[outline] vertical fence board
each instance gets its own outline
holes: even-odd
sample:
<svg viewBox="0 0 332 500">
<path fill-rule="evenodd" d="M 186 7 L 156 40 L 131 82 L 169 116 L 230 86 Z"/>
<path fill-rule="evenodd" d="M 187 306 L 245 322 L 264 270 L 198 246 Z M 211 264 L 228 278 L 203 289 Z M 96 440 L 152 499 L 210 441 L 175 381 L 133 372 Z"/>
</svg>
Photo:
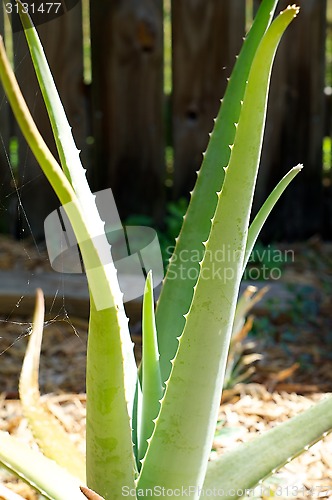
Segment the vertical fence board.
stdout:
<svg viewBox="0 0 332 500">
<path fill-rule="evenodd" d="M 120 214 L 124 218 L 130 215 L 141 213 L 157 216 L 160 211 L 163 194 L 164 163 L 163 112 L 163 12 L 161 0 L 93 0 L 90 5 L 91 23 L 93 97 L 93 111 L 96 158 L 100 188 L 112 187 Z"/>
<path fill-rule="evenodd" d="M 328 158 L 325 157 L 323 164 L 325 163 L 329 171 L 324 173 L 323 185 L 324 197 L 324 207 L 323 230 L 323 238 L 331 240 L 332 238 L 332 163 L 331 150 Z M 324 135 L 330 138 L 330 145 L 332 142 L 332 55 L 330 49 L 326 51 L 326 86 L 324 94 L 325 100 L 325 130 Z M 327 0 L 327 18 L 326 47 L 331 47 L 332 43 L 332 21 L 331 17 L 332 7 L 332 0 Z"/>
<path fill-rule="evenodd" d="M 208 141 L 208 133 L 212 130 L 213 120 L 217 114 L 227 81 L 235 61 L 235 57 L 240 49 L 245 31 L 245 0 L 172 0 L 173 56 L 173 90 L 172 99 L 173 121 L 174 169 L 174 197 L 187 196 L 195 181 L 196 171 L 202 162 L 202 153 L 205 149 Z"/>
<path fill-rule="evenodd" d="M 10 108 L 2 86 L 0 85 L 0 131 L 1 135 L 0 142 L 0 231 L 9 231 L 10 221 L 9 209 L 10 205 L 10 194 L 12 191 L 12 178 L 8 162 L 7 156 L 9 153 L 9 143 L 11 132 L 11 121 Z M 3 5 L 1 2 L 0 9 L 0 33 L 4 36 L 4 12 Z"/>
<path fill-rule="evenodd" d="M 279 47 L 272 75 L 272 80 L 268 111 L 267 125 L 263 148 L 261 169 L 255 203 L 256 210 L 280 178 L 291 168 L 300 162 L 304 164 L 304 169 L 282 197 L 263 231 L 264 239 L 305 239 L 322 230 L 322 140 L 324 133 L 324 80 L 326 9 L 326 0 L 304 0 L 299 2 L 301 9 L 300 14 L 288 29 Z M 289 2 L 281 0 L 279 9 L 285 8 Z"/>
<path fill-rule="evenodd" d="M 59 92 L 75 137 L 78 148 L 83 150 L 83 162 L 85 157 L 86 145 L 87 123 L 85 94 L 83 82 L 83 60 L 82 37 L 81 1 L 76 6 L 63 15 L 37 27 Z M 20 193 L 25 215 L 18 206 L 18 232 L 32 233 L 36 240 L 43 239 L 44 235 L 43 225 L 45 217 L 59 205 L 58 201 L 20 132 L 16 131 L 19 138 L 19 155 Z M 19 32 L 14 34 L 15 67 L 18 80 L 26 100 L 39 129 L 52 152 L 57 157 L 53 136 L 43 101 L 33 69 L 24 34 Z"/>
</svg>

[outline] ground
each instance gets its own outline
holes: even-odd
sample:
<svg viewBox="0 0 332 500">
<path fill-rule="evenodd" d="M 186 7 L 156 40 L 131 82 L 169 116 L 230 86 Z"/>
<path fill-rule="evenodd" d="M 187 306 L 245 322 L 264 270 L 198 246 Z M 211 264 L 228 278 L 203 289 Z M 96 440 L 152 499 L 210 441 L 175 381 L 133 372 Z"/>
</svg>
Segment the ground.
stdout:
<svg viewBox="0 0 332 500">
<path fill-rule="evenodd" d="M 246 440 L 300 412 L 332 390 L 332 246 L 314 239 L 308 242 L 291 246 L 294 251 L 294 260 L 281 266 L 282 275 L 277 286 L 271 282 L 273 292 L 271 296 L 256 307 L 252 335 L 245 346 L 245 354 L 259 353 L 262 358 L 253 364 L 254 370 L 248 383 L 240 383 L 225 391 L 220 409 L 220 417 L 212 452 L 211 460 L 224 449 Z M 87 318 L 68 316 L 66 308 L 61 306 L 48 316 L 45 327 L 40 377 L 41 390 L 44 395 L 45 405 L 56 415 L 80 447 L 84 448 L 85 399 L 84 366 L 87 331 Z M 31 438 L 17 399 L 17 382 L 29 332 L 31 315 L 22 314 L 20 307 L 25 298 L 23 294 L 16 307 L 6 311 L 1 310 L 0 335 L 1 362 L 0 367 L 0 386 L 3 394 L 0 401 L 0 428 L 18 435 L 29 442 Z M 287 465 L 273 477 L 271 484 L 278 498 L 332 498 L 332 436 L 315 445 L 308 451 Z M 21 244 L 2 238 L 0 242 L 0 270 L 22 272 L 41 273 L 49 269 L 43 253 L 39 254 L 33 245 L 28 242 Z M 38 498 L 33 491 L 2 472 L 2 480 L 28 500 Z M 140 354 L 139 323 L 135 319 L 133 327 L 137 358 Z M 259 498 L 270 498 L 265 489 Z M 283 252 L 287 246 L 278 246 Z"/>
</svg>

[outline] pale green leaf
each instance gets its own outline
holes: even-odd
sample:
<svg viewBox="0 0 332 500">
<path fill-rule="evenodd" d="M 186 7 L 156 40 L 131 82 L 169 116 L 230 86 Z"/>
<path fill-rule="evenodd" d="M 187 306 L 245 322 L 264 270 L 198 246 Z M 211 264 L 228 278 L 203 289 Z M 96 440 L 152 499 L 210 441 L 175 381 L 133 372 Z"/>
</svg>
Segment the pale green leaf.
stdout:
<svg viewBox="0 0 332 500">
<path fill-rule="evenodd" d="M 163 393 L 161 377 L 159 361 L 159 356 L 155 321 L 152 274 L 150 271 L 147 277 L 144 294 L 143 305 L 142 338 L 142 409 L 140 434 L 139 455 L 140 460 L 144 457 L 148 444 L 147 440 L 151 437 L 154 427 L 154 420 L 157 416 L 159 411 L 161 398 Z"/>
<path fill-rule="evenodd" d="M 221 498 L 230 499 L 236 499 L 243 495 L 234 495 L 234 490 L 241 491 L 254 488 L 257 484 L 280 468 L 296 456 L 304 451 L 332 430 L 332 397 L 327 397 L 322 401 L 314 405 L 303 413 L 279 425 L 248 442 L 240 445 L 232 450 L 224 453 L 221 457 L 209 463 L 203 488 L 208 490 L 213 489 L 225 492 Z"/>
<path fill-rule="evenodd" d="M 52 106 L 51 114 L 62 128 L 54 129 L 62 145 L 62 161 L 66 162 L 75 194 L 64 206 L 71 223 L 82 254 L 89 285 L 91 304 L 87 364 L 87 449 L 88 485 L 107 499 L 112 491 L 112 498 L 121 498 L 123 482 L 133 487 L 135 475 L 135 458 L 133 453 L 131 435 L 131 420 L 136 380 L 136 366 L 122 299 L 115 268 L 111 258 L 107 265 L 102 265 L 107 254 L 111 257 L 109 245 L 104 230 L 104 224 L 99 216 L 94 197 L 90 190 L 86 180 L 85 173 L 81 166 L 78 152 L 70 134 L 62 136 L 68 130 L 69 125 L 65 126 L 66 119 L 60 99 L 54 99 L 56 89 L 37 33 L 28 15 L 24 14 L 22 3 L 18 2 L 21 18 L 25 24 L 25 32 L 33 61 L 39 76 L 42 90 L 47 93 L 50 88 L 53 94 L 46 101 L 47 106 Z M 15 105 L 15 98 L 13 109 L 31 148 L 48 176 L 49 164 L 44 161 L 45 153 L 40 156 L 36 142 L 36 134 L 29 134 L 20 107 Z M 61 186 L 57 194 L 62 194 Z M 13 88 L 9 86 L 9 94 Z M 59 196 L 61 203 L 64 198 Z"/>
<path fill-rule="evenodd" d="M 272 210 L 283 193 L 290 183 L 301 170 L 302 170 L 303 166 L 299 164 L 288 172 L 280 181 L 271 193 L 260 209 L 250 226 L 248 233 L 247 245 L 246 250 L 246 256 L 244 265 L 244 269 L 245 269 L 258 237 L 261 230 Z"/>
<path fill-rule="evenodd" d="M 0 462 L 7 468 L 39 491 L 43 495 L 51 500 L 82 500 L 85 498 L 79 488 L 82 483 L 78 478 L 70 474 L 53 461 L 45 457 L 40 453 L 32 450 L 28 446 L 17 439 L 0 430 Z"/>
<path fill-rule="evenodd" d="M 217 194 L 221 189 L 224 179 L 224 167 L 228 164 L 231 152 L 230 147 L 234 142 L 236 127 L 241 111 L 241 102 L 243 98 L 249 73 L 255 53 L 263 35 L 270 24 L 277 5 L 278 0 L 265 0 L 261 4 L 251 28 L 244 42 L 239 55 L 235 63 L 210 139 L 197 179 L 179 237 L 177 241 L 174 253 L 170 261 L 159 300 L 157 305 L 156 316 L 162 378 L 164 383 L 168 378 L 171 370 L 171 361 L 174 357 L 178 346 L 178 338 L 182 333 L 185 322 L 184 315 L 188 313 L 200 268 L 199 261 L 204 257 L 204 243 L 207 239 L 211 228 L 211 220 L 214 215 L 218 200 Z"/>
<path fill-rule="evenodd" d="M 265 34 L 258 48 L 251 67 L 233 148 L 213 221 L 210 235 L 207 241 L 199 278 L 195 287 L 193 300 L 186 318 L 186 322 L 169 380 L 151 441 L 145 457 L 138 486 L 144 490 L 156 484 L 169 489 L 192 487 L 190 498 L 198 498 L 198 492 L 203 483 L 217 419 L 228 351 L 245 255 L 248 227 L 263 138 L 270 76 L 275 53 L 283 32 L 298 12 L 296 7 L 285 9 L 271 25 Z M 219 249 L 226 249 L 231 256 L 226 262 L 218 258 Z"/>
</svg>

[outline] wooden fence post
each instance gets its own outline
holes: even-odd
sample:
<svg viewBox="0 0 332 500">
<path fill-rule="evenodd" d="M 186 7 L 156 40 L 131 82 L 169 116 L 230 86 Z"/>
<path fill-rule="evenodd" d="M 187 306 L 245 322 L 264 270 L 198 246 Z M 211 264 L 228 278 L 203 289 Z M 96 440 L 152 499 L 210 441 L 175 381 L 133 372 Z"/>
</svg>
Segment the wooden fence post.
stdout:
<svg viewBox="0 0 332 500">
<path fill-rule="evenodd" d="M 87 109 L 83 79 L 82 18 L 81 1 L 76 6 L 61 16 L 37 27 L 38 32 L 42 41 L 53 75 L 75 137 L 78 148 L 82 150 L 82 161 L 86 160 Z M 23 231 L 29 237 L 31 232 L 36 240 L 44 239 L 44 219 L 53 210 L 59 206 L 59 202 L 53 192 L 48 182 L 19 131 L 16 132 L 19 139 L 19 172 L 20 182 L 19 187 L 22 204 L 25 213 L 23 214 L 19 206 L 18 232 L 21 237 Z M 15 65 L 17 77 L 23 93 L 39 129 L 49 147 L 58 158 L 53 136 L 43 101 L 34 72 L 24 34 L 21 30 L 14 34 Z"/>
<path fill-rule="evenodd" d="M 163 203 L 164 179 L 165 174 L 163 124 L 163 9 L 162 0 L 94 0 L 90 2 L 92 58 L 93 101 L 93 118 L 96 156 L 100 188 L 111 187 L 122 219 L 137 213 L 159 216 Z"/>
<path fill-rule="evenodd" d="M 299 163 L 304 163 L 304 169 L 280 200 L 271 215 L 262 233 L 264 239 L 284 239 L 291 240 L 307 238 L 321 231 L 323 218 L 322 177 L 322 141 L 324 134 L 324 94 L 325 58 L 326 0 L 306 0 L 299 2 L 301 8 L 299 16 L 288 29 L 279 47 L 273 71 L 268 110 L 267 124 L 263 148 L 261 167 L 255 201 L 255 211 L 260 206 L 273 187 L 288 170 Z M 289 2 L 282 0 L 278 9 L 284 9 Z"/>
<path fill-rule="evenodd" d="M 208 133 L 213 129 L 213 119 L 216 117 L 225 88 L 237 55 L 242 44 L 242 39 L 245 33 L 245 0 L 172 0 L 173 56 L 173 82 L 172 103 L 173 125 L 174 165 L 174 186 L 173 195 L 175 199 L 182 195 L 187 196 L 196 179 L 196 172 L 200 166 L 202 159 L 202 154 L 206 148 L 208 140 Z"/>
</svg>

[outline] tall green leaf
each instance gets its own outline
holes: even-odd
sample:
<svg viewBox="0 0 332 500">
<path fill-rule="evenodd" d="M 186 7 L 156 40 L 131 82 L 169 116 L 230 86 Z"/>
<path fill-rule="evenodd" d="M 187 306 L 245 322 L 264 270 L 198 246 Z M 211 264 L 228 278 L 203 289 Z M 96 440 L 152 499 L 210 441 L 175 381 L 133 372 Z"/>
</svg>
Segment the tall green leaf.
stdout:
<svg viewBox="0 0 332 500">
<path fill-rule="evenodd" d="M 222 189 L 218 196 L 218 203 L 210 235 L 205 245 L 206 249 L 200 266 L 201 270 L 179 345 L 152 438 L 144 461 L 138 486 L 144 490 L 157 484 L 168 489 L 191 488 L 190 498 L 198 498 L 198 490 L 202 487 L 216 423 L 222 389 L 229 344 L 244 261 L 250 215 L 262 144 L 271 69 L 275 53 L 283 32 L 299 11 L 294 6 L 285 10 L 270 26 L 259 45 L 251 67 L 236 135 Z M 220 249 L 229 253 L 226 263 L 218 258 Z"/>
<path fill-rule="evenodd" d="M 154 419 L 157 417 L 163 392 L 160 370 L 156 328 L 154 310 L 153 285 L 151 270 L 147 277 L 144 295 L 143 306 L 142 337 L 142 409 L 140 434 L 139 457 L 140 461 L 144 457 L 148 444 L 148 440 L 151 436 L 154 428 Z"/>
<path fill-rule="evenodd" d="M 218 200 L 217 193 L 221 189 L 224 179 L 224 167 L 228 165 L 230 154 L 230 145 L 233 145 L 236 129 L 235 125 L 239 120 L 241 106 L 251 65 L 257 48 L 264 33 L 270 24 L 277 5 L 278 0 L 264 0 L 258 11 L 251 29 L 246 38 L 236 62 L 226 90 L 204 158 L 183 224 L 173 255 L 171 259 L 157 306 L 156 317 L 162 377 L 163 382 L 168 379 L 171 368 L 170 360 L 173 359 L 178 346 L 178 338 L 182 333 L 185 322 L 184 316 L 189 309 L 200 268 L 199 263 L 202 259 L 204 254 L 204 246 L 203 242 L 207 240 L 211 227 L 211 220 L 214 215 Z"/>
<path fill-rule="evenodd" d="M 50 500 L 84 500 L 84 496 L 79 489 L 81 482 L 77 477 L 71 475 L 57 464 L 53 461 L 45 457 L 40 453 L 33 450 L 23 442 L 0 430 L 0 463 L 27 482 Z"/>
<path fill-rule="evenodd" d="M 121 498 L 123 482 L 134 487 L 135 469 L 135 460 L 132 448 L 131 431 L 131 416 L 136 380 L 136 369 L 130 337 L 115 268 L 111 261 L 103 266 L 106 254 L 110 256 L 110 250 L 104 230 L 104 224 L 99 217 L 94 197 L 89 190 L 84 173 L 76 172 L 80 167 L 78 161 L 71 163 L 78 155 L 75 144 L 69 139 L 64 141 L 63 154 L 65 158 L 74 190 L 52 156 L 40 135 L 25 104 L 2 47 L 0 75 L 15 115 L 30 147 L 51 183 L 66 211 L 71 223 L 81 250 L 89 284 L 91 303 L 87 368 L 87 391 L 89 398 L 87 408 L 87 443 L 88 485 L 107 498 L 112 490 L 112 498 Z M 38 68 L 44 91 L 56 91 L 38 35 L 28 15 L 24 13 L 21 2 L 18 3 L 33 61 Z M 53 103 L 50 97 L 48 104 L 52 103 L 52 115 L 62 123 L 66 120 L 60 99 Z M 103 431 L 108 428 L 107 439 L 103 439 Z"/>
<path fill-rule="evenodd" d="M 204 484 L 204 489 L 224 491 L 222 498 L 229 499 L 235 499 L 243 496 L 235 493 L 254 488 L 263 479 L 270 475 L 332 430 L 332 397 L 326 397 L 323 401 L 313 406 L 299 415 L 281 424 L 266 432 L 249 442 L 241 445 L 225 453 L 218 459 L 209 464 Z"/>
</svg>

